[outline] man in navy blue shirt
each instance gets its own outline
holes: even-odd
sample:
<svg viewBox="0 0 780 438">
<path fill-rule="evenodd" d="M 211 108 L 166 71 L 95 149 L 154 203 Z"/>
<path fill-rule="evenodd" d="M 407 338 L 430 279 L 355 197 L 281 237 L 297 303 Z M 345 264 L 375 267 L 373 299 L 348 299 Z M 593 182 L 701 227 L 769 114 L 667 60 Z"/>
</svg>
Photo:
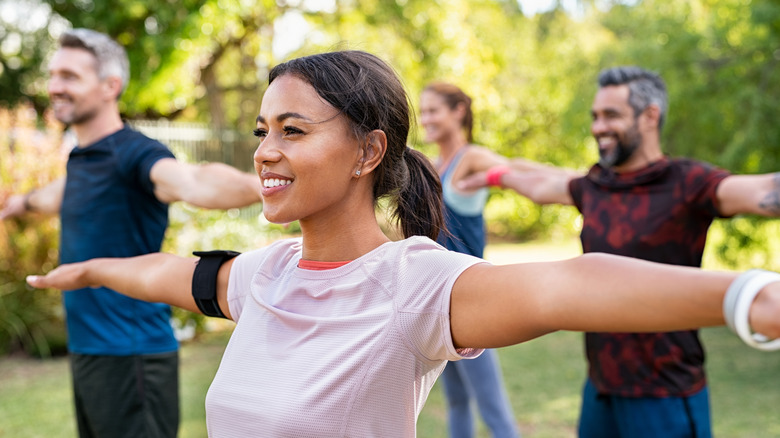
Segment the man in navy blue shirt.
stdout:
<svg viewBox="0 0 780 438">
<path fill-rule="evenodd" d="M 120 118 L 118 100 L 129 80 L 129 62 L 124 49 L 105 34 L 85 29 L 75 29 L 62 34 L 59 48 L 50 61 L 48 90 L 55 118 L 70 126 L 79 143 L 69 154 L 66 177 L 29 193 L 10 197 L 0 212 L 0 220 L 30 212 L 59 213 L 61 220 L 60 262 L 69 263 L 100 257 L 128 257 L 159 251 L 168 225 L 168 203 L 181 200 L 200 207 L 224 209 L 242 207 L 261 201 L 259 177 L 219 163 L 194 165 L 178 162 L 167 147 L 126 126 Z M 78 431 L 81 437 L 176 437 L 179 420 L 178 383 L 178 346 L 170 324 L 170 308 L 166 305 L 135 300 L 104 288 L 66 291 L 64 297 Z"/>
</svg>

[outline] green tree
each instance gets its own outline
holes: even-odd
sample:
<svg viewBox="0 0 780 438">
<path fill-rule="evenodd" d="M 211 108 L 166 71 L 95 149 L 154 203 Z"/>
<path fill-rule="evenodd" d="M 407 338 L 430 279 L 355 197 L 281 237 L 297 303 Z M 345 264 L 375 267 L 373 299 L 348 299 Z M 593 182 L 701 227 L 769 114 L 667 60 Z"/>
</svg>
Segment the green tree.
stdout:
<svg viewBox="0 0 780 438">
<path fill-rule="evenodd" d="M 699 0 L 688 2 L 677 2 L 669 0 L 645 0 L 633 7 L 619 7 L 595 15 L 605 28 L 614 35 L 613 43 L 604 47 L 601 65 L 636 64 L 659 71 L 668 83 L 670 99 L 670 113 L 663 137 L 663 148 L 671 155 L 692 157 L 709 161 L 737 173 L 777 172 L 780 165 L 780 129 L 775 120 L 780 107 L 776 96 L 780 95 L 780 76 L 775 74 L 780 58 L 780 7 L 775 1 L 757 0 L 748 4 L 738 0 Z M 730 267 L 760 266 L 778 269 L 780 261 L 769 254 L 777 254 L 775 243 L 780 227 L 776 219 L 741 218 L 735 221 L 717 221 L 710 240 L 720 262 Z M 756 254 L 764 254 L 759 260 L 755 259 Z"/>
</svg>

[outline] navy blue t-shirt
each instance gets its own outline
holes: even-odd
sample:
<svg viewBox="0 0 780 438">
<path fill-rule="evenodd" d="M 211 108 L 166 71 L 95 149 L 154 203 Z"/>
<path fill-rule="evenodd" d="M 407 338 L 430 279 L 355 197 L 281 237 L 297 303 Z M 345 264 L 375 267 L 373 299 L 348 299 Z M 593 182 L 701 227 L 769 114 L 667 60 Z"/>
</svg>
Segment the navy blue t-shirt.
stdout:
<svg viewBox="0 0 780 438">
<path fill-rule="evenodd" d="M 168 223 L 168 206 L 157 199 L 153 192 L 154 186 L 150 179 L 150 170 L 159 159 L 175 157 L 163 144 L 125 126 L 124 128 L 84 148 L 77 147 L 72 150 L 68 159 L 65 191 L 61 211 L 61 234 L 60 263 L 72 263 L 100 257 L 130 257 L 159 251 Z M 178 347 L 170 322 L 170 308 L 166 305 L 135 300 L 105 288 L 95 289 L 85 288 L 64 293 L 69 350 L 74 353 L 96 355 L 120 355 L 149 354 L 175 351 Z"/>
</svg>

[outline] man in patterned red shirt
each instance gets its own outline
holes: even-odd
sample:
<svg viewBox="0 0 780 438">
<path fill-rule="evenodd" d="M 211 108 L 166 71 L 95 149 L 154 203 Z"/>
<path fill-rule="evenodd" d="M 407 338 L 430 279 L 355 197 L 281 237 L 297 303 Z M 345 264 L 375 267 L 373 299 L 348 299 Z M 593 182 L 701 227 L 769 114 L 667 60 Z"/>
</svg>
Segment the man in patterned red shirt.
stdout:
<svg viewBox="0 0 780 438">
<path fill-rule="evenodd" d="M 667 110 L 667 87 L 657 74 L 635 67 L 618 67 L 602 71 L 599 77 L 599 89 L 593 101 L 591 131 L 598 143 L 600 160 L 584 175 L 568 170 L 527 162 L 527 170 L 492 169 L 485 174 L 475 175 L 460 187 L 466 189 L 492 184 L 510 188 L 540 204 L 556 203 L 576 206 L 584 217 L 581 238 L 584 252 L 604 252 L 675 265 L 700 266 L 708 229 L 713 219 L 745 213 L 780 217 L 780 173 L 757 175 L 735 175 L 706 163 L 688 159 L 669 159 L 661 150 L 660 137 Z M 584 389 L 578 436 L 585 438 L 636 437 L 711 437 L 708 388 L 704 370 L 704 352 L 696 330 L 662 333 L 586 333 L 585 338 L 589 370 Z"/>
</svg>

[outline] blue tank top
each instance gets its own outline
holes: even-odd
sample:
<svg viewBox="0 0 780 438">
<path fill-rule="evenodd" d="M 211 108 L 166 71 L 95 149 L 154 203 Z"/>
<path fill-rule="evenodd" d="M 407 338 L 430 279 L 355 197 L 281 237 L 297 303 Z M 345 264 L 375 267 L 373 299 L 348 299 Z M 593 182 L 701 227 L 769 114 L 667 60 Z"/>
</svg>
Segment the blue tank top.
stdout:
<svg viewBox="0 0 780 438">
<path fill-rule="evenodd" d="M 172 153 L 162 144 L 126 127 L 85 148 L 73 148 L 68 160 L 65 191 L 61 209 L 61 232 L 60 259 L 62 263 L 72 263 L 100 257 L 130 257 L 159 251 L 168 223 L 168 206 L 157 200 L 149 174 L 152 167 L 160 158 L 174 157 Z M 88 288 L 63 292 L 69 348 L 73 353 L 99 355 L 117 355 L 149 354 L 175 351 L 178 347 L 170 322 L 170 307 L 164 304 L 139 301 L 105 288 L 95 289 Z"/>
<path fill-rule="evenodd" d="M 445 222 L 450 234 L 441 233 L 437 239 L 438 243 L 450 250 L 471 255 L 482 258 L 486 241 L 484 225 L 483 212 L 489 194 L 487 188 L 480 189 L 474 192 L 466 194 L 457 191 L 452 184 L 452 175 L 460 162 L 467 148 L 463 148 L 456 155 L 441 175 L 443 193 Z"/>
</svg>

